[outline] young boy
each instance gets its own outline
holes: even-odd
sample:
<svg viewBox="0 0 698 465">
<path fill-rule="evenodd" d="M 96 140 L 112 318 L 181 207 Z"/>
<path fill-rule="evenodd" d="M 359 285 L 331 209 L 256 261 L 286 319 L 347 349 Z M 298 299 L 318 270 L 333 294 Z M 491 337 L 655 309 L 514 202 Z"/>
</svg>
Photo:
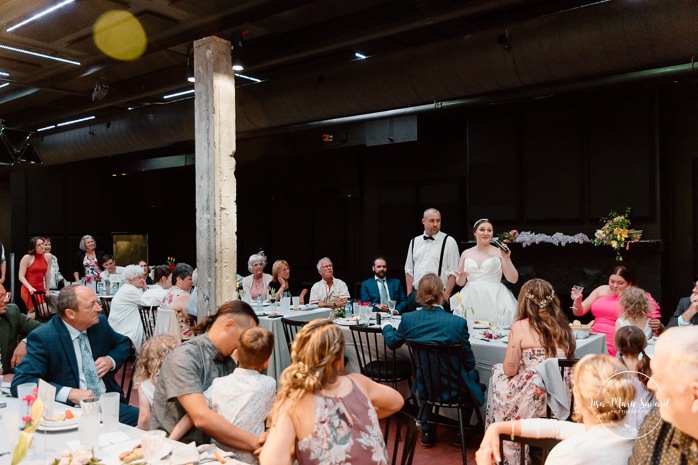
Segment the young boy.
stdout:
<svg viewBox="0 0 698 465">
<path fill-rule="evenodd" d="M 209 389 L 203 393 L 209 400 L 212 409 L 231 423 L 257 436 L 261 435 L 265 430 L 265 421 L 271 410 L 275 398 L 277 384 L 275 379 L 260 373 L 269 365 L 269 359 L 274 347 L 274 336 L 267 328 L 255 327 L 244 331 L 240 337 L 238 347 L 233 356 L 238 361 L 238 367 L 230 375 L 215 379 Z M 216 446 L 234 453 L 236 459 L 249 464 L 258 464 L 257 458 L 250 452 L 234 449 L 216 442 Z M 176 440 L 184 435 L 194 424 L 187 413 L 173 429 L 170 438 Z"/>
</svg>

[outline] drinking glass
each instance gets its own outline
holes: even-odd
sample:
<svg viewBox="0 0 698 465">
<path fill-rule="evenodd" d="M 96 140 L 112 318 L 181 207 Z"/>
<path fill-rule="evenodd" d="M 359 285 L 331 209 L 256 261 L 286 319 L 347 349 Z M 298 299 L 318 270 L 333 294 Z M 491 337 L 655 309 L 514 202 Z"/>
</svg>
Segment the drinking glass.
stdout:
<svg viewBox="0 0 698 465">
<path fill-rule="evenodd" d="M 141 438 L 141 442 L 144 458 L 148 464 L 152 465 L 158 462 L 163 455 L 163 451 L 165 436 L 165 432 L 161 430 L 152 430 L 144 433 Z"/>
<path fill-rule="evenodd" d="M 396 301 L 394 300 L 388 300 L 388 304 L 389 312 L 388 321 L 391 322 L 392 322 L 392 317 L 396 307 Z"/>
<path fill-rule="evenodd" d="M 20 411 L 22 414 L 22 416 L 29 416 L 31 408 L 25 400 L 24 402 L 25 397 L 29 396 L 34 394 L 34 391 L 37 387 L 37 383 L 25 383 L 18 386 L 17 389 L 18 398 L 20 402 Z"/>
<path fill-rule="evenodd" d="M 300 298 L 299 296 L 295 296 L 293 297 L 292 298 L 293 310 L 295 311 L 300 309 Z"/>
<path fill-rule="evenodd" d="M 81 415 L 78 419 L 79 441 L 80 445 L 87 450 L 96 450 L 99 444 L 100 422 L 101 405 L 98 397 L 86 399 L 80 401 L 80 406 L 82 411 Z"/>
<path fill-rule="evenodd" d="M 19 412 L 12 411 L 8 411 L 3 414 L 2 418 L 2 422 L 3 428 L 7 442 L 12 451 L 19 436 L 20 429 L 20 422 L 21 418 Z"/>
<path fill-rule="evenodd" d="M 576 309 L 575 302 L 582 295 L 584 288 L 584 287 L 580 285 L 574 285 L 571 294 L 572 302 L 572 306 L 570 307 L 574 312 Z"/>
<path fill-rule="evenodd" d="M 291 297 L 289 296 L 283 296 L 281 299 L 281 311 L 284 312 L 288 312 L 290 311 L 290 307 Z"/>
<path fill-rule="evenodd" d="M 372 312 L 372 308 L 369 304 L 369 306 L 360 306 L 360 324 L 368 326 L 370 321 L 370 317 Z"/>
<path fill-rule="evenodd" d="M 100 398 L 100 403 L 104 428 L 105 431 L 115 431 L 118 427 L 120 394 L 118 392 L 104 393 Z"/>
</svg>

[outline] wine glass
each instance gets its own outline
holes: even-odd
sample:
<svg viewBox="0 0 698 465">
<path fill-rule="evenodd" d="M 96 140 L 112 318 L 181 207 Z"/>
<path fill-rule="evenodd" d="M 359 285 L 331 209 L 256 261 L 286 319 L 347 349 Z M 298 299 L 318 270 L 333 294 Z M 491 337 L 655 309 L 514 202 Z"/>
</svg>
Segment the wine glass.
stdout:
<svg viewBox="0 0 698 465">
<path fill-rule="evenodd" d="M 161 459 L 163 455 L 163 451 L 165 436 L 165 432 L 161 430 L 152 430 L 144 433 L 141 438 L 141 442 L 143 453 L 143 457 L 149 465 L 155 465 L 159 459 Z"/>
<path fill-rule="evenodd" d="M 578 298 L 579 299 L 582 295 L 582 293 L 584 289 L 584 287 L 580 285 L 574 285 L 571 292 L 572 304 L 571 308 L 573 312 L 576 311 L 576 306 L 575 304 Z"/>
<path fill-rule="evenodd" d="M 392 322 L 392 317 L 396 307 L 396 301 L 394 300 L 388 300 L 388 304 L 389 312 L 388 321 L 391 322 Z"/>
</svg>

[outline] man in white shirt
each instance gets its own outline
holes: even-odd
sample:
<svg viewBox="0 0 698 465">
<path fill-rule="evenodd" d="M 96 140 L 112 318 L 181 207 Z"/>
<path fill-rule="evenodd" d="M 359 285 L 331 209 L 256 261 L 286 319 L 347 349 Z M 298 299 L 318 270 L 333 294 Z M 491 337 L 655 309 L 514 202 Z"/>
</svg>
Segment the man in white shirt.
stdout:
<svg viewBox="0 0 698 465">
<path fill-rule="evenodd" d="M 346 304 L 350 296 L 347 285 L 341 280 L 333 276 L 333 265 L 331 261 L 327 256 L 318 261 L 317 266 L 318 271 L 322 278 L 321 280 L 313 285 L 310 292 L 309 304 L 316 304 L 320 307 L 329 308 L 343 308 Z"/>
<path fill-rule="evenodd" d="M 424 234 L 413 238 L 409 244 L 405 267 L 406 290 L 408 297 L 408 303 L 406 311 L 411 311 L 420 306 L 415 297 L 420 279 L 427 274 L 432 273 L 437 274 L 445 284 L 443 308 L 450 312 L 449 298 L 455 286 L 455 272 L 458 266 L 459 258 L 459 252 L 456 240 L 441 231 L 441 213 L 432 207 L 424 211 L 422 222 L 424 229 Z"/>
<path fill-rule="evenodd" d="M 698 324 L 698 281 L 695 281 L 691 296 L 681 298 L 674 314 L 670 319 L 666 327 L 681 326 L 690 326 Z"/>
<path fill-rule="evenodd" d="M 122 283 L 122 275 L 125 267 L 117 266 L 114 257 L 108 254 L 104 254 L 102 261 L 102 266 L 104 270 L 100 273 L 100 277 L 103 281 L 116 282 Z"/>
</svg>

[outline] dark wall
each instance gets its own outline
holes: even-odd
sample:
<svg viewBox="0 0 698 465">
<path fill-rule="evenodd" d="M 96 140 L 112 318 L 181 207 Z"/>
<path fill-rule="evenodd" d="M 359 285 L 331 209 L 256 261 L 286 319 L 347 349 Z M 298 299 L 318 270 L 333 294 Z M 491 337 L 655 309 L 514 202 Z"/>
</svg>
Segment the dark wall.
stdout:
<svg viewBox="0 0 698 465">
<path fill-rule="evenodd" d="M 442 211 L 444 231 L 456 238 L 463 250 L 470 237 L 472 221 L 488 216 L 499 231 L 512 228 L 537 232 L 593 235 L 600 216 L 631 206 L 633 226 L 644 231 L 644 238 L 663 241 L 641 253 L 628 255 L 628 263 L 642 271 L 641 281 L 663 305 L 665 315 L 671 313 L 677 299 L 691 291 L 687 285 L 695 270 L 693 221 L 698 189 L 693 187 L 696 151 L 691 135 L 696 124 L 696 97 L 691 89 L 658 87 L 622 91 L 617 89 L 494 106 L 419 115 L 416 141 L 367 147 L 363 123 L 238 141 L 238 272 L 247 275 L 247 256 L 263 248 L 269 257 L 268 273 L 274 260 L 284 258 L 290 262 L 296 279 L 317 281 L 316 260 L 326 255 L 334 260 L 336 275 L 347 282 L 353 293 L 356 283 L 370 276 L 371 258 L 378 253 L 387 256 L 391 276 L 401 277 L 409 239 L 422 231 L 421 216 L 425 208 L 435 207 Z M 140 172 L 114 173 L 109 159 L 12 172 L 13 246 L 22 248 L 32 234 L 52 234 L 55 249 L 65 273 L 83 233 L 94 234 L 101 248 L 108 249 L 112 232 L 149 233 L 150 263 L 162 263 L 168 255 L 191 263 L 195 262 L 194 167 Z M 529 267 L 549 249 L 533 247 L 512 260 L 521 267 Z M 599 253 L 593 268 L 605 272 L 615 264 L 611 251 Z M 322 134 L 330 131 L 336 136 L 331 144 L 322 143 Z M 670 246 L 676 239 L 688 244 L 681 252 Z M 561 295 L 573 283 L 561 283 Z"/>
</svg>

